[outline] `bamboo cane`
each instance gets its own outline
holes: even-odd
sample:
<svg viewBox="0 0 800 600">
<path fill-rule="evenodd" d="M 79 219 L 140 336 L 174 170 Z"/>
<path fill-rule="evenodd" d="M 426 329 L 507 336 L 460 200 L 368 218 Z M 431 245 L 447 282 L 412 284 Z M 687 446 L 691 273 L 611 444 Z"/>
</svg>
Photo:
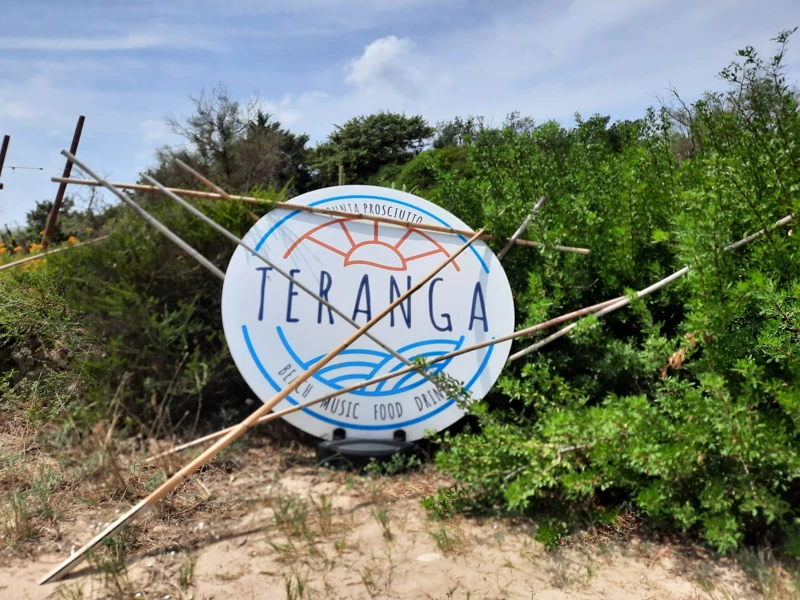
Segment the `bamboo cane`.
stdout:
<svg viewBox="0 0 800 600">
<path fill-rule="evenodd" d="M 412 227 L 416 229 L 456 235 L 468 236 L 472 235 L 472 231 L 459 229 L 428 223 L 417 223 L 394 218 L 355 212 L 340 211 L 283 202 L 276 202 L 273 207 L 291 210 L 295 210 L 334 217 L 366 220 L 405 227 Z M 226 199 L 218 193 L 176 188 L 166 188 L 171 191 L 182 196 L 214 200 Z M 110 182 L 116 188 L 152 193 L 161 193 L 158 189 L 150 185 Z M 97 181 L 81 179 L 67 179 L 60 177 L 52 177 L 51 181 L 59 183 L 64 182 L 75 185 L 100 186 Z M 590 249 L 559 245 L 553 245 L 552 248 L 558 251 L 586 255 L 591 254 Z M 257 198 L 237 195 L 227 195 L 231 200 L 249 203 L 265 203 Z M 540 242 L 517 239 L 514 244 L 531 247 L 542 247 L 547 245 Z M 485 240 L 495 239 L 491 234 L 483 234 L 480 239 Z"/>
<path fill-rule="evenodd" d="M 430 273 L 404 293 L 320 360 L 260 407 L 233 429 L 204 452 L 181 469 L 152 493 L 107 527 L 79 550 L 42 579 L 39 585 L 57 580 L 65 574 L 91 550 L 105 538 L 143 511 L 148 509 L 176 488 L 198 469 L 214 458 L 218 453 L 244 434 L 275 406 L 353 343 L 364 333 L 384 317 L 404 300 L 422 287 L 476 241 L 482 233 L 482 228 Z M 95 174 L 83 169 L 92 177 L 100 181 Z"/>
<path fill-rule="evenodd" d="M 179 167 L 193 176 L 206 186 L 218 194 L 225 200 L 232 201 L 233 199 L 226 191 L 179 159 L 176 158 L 175 161 Z M 259 222 L 260 218 L 249 210 L 248 213 L 255 222 Z M 161 184 L 156 185 L 152 180 L 151 183 L 163 191 Z M 140 173 L 145 179 L 151 179 L 148 175 Z"/>
<path fill-rule="evenodd" d="M 568 333 L 577 326 L 577 322 L 562 329 L 548 337 L 516 353 L 509 358 L 509 362 L 519 359 L 536 351 Z M 761 230 L 725 247 L 722 251 L 727 251 L 739 248 L 762 236 L 768 230 L 773 230 L 790 222 L 794 219 L 794 215 L 790 214 L 774 223 L 771 227 Z M 647 288 L 638 292 L 636 297 L 642 297 L 660 288 L 674 280 L 684 275 L 691 269 L 687 266 Z M 629 303 L 630 299 L 626 298 L 596 313 L 597 318 L 623 307 Z"/>
<path fill-rule="evenodd" d="M 573 323 L 563 328 L 550 336 L 516 353 L 509 358 L 509 362 L 512 362 L 536 351 L 555 340 L 565 335 L 577 327 L 578 323 Z M 637 292 L 636 296 L 640 298 L 653 292 L 682 276 L 689 271 L 689 267 L 685 267 L 650 286 Z M 621 308 L 629 304 L 630 299 L 626 297 L 615 303 L 597 312 L 594 316 L 598 318 Z"/>
<path fill-rule="evenodd" d="M 0 271 L 8 269 L 30 262 L 38 260 L 45 259 L 50 255 L 70 249 L 80 247 L 97 242 L 101 241 L 107 238 L 107 235 L 73 245 L 61 247 L 53 250 L 49 250 L 42 254 L 28 256 L 28 257 L 2 265 L 0 265 Z"/>
<path fill-rule="evenodd" d="M 545 196 L 543 196 L 535 205 L 530 213 L 508 241 L 497 256 L 498 260 L 502 260 L 505 256 L 515 244 L 520 236 L 524 233 L 538 211 L 545 201 Z"/>
<path fill-rule="evenodd" d="M 285 271 L 270 261 L 266 257 L 229 231 L 220 225 L 196 208 L 172 192 L 153 178 L 145 173 L 140 173 L 140 176 L 162 191 L 166 195 L 194 215 L 199 218 L 233 242 L 255 255 L 265 264 L 323 305 L 327 307 L 356 329 L 360 327 L 354 320 L 328 301 L 323 298 Z M 413 363 L 367 331 L 364 335 L 404 364 L 413 367 Z M 191 174 L 202 179 L 201 175 L 180 161 L 176 161 Z M 421 375 L 428 377 L 424 370 L 418 369 Z M 222 189 L 217 187 L 218 193 L 224 193 Z M 209 185 L 215 185 L 209 181 Z"/>
<path fill-rule="evenodd" d="M 778 221 L 770 227 L 766 229 L 762 229 L 753 234 L 742 239 L 725 247 L 724 251 L 735 249 L 744 245 L 765 234 L 768 229 L 770 231 L 788 223 L 794 219 L 794 215 L 790 214 Z"/>
<path fill-rule="evenodd" d="M 111 183 L 100 177 L 74 156 L 73 154 L 66 150 L 62 150 L 62 154 L 87 174 L 96 180 L 95 183 L 103 187 L 105 187 L 124 203 L 134 210 L 137 214 L 204 266 L 213 274 L 220 279 L 224 280 L 224 273 L 218 268 L 182 239 L 120 191 Z"/>
<path fill-rule="evenodd" d="M 625 298 L 619 297 L 571 312 L 510 334 L 462 348 L 427 361 L 425 368 L 446 360 L 487 347 L 532 334 L 543 329 L 586 315 L 606 307 Z M 410 373 L 412 369 L 404 368 L 363 382 L 357 383 L 321 397 L 263 417 L 258 422 L 259 424 L 268 422 L 280 416 L 301 410 L 341 395 L 396 377 Z M 150 463 L 166 457 L 219 438 L 233 429 L 232 427 L 205 436 L 170 449 L 157 455 L 148 458 L 145 462 Z"/>
</svg>

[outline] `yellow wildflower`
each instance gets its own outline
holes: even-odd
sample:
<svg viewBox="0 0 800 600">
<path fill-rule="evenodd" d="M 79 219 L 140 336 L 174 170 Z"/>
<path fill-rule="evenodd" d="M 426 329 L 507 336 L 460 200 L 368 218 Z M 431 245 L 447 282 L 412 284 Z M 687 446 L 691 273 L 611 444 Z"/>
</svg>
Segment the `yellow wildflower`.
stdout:
<svg viewBox="0 0 800 600">
<path fill-rule="evenodd" d="M 76 244 L 78 241 L 76 237 L 74 236 L 70 236 L 67 241 L 72 244 Z"/>
<path fill-rule="evenodd" d="M 30 246 L 29 251 L 31 252 L 35 252 L 43 248 L 42 244 L 32 243 Z"/>
<path fill-rule="evenodd" d="M 5 254 L 7 252 L 7 248 L 3 247 L 0 247 L 0 254 Z"/>
<path fill-rule="evenodd" d="M 16 253 L 20 252 L 22 249 L 22 247 L 20 246 L 16 246 L 13 251 Z"/>
</svg>

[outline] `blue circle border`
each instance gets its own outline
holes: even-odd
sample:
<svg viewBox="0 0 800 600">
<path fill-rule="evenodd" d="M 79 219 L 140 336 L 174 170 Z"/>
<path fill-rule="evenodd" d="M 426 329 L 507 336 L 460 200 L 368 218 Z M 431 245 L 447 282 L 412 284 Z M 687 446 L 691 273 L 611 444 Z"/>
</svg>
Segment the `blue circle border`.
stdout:
<svg viewBox="0 0 800 600">
<path fill-rule="evenodd" d="M 456 402 L 451 398 L 439 407 L 423 416 L 404 422 L 385 425 L 362 425 L 339 421 L 318 413 L 308 408 L 301 409 L 307 414 L 321 421 L 340 427 L 358 430 L 373 430 L 371 431 L 398 429 L 425 421 L 445 410 Z M 435 220 L 446 227 L 452 227 L 446 221 L 426 210 L 401 200 L 380 196 L 356 194 L 351 194 L 323 199 L 313 202 L 308 205 L 313 207 L 332 202 L 354 199 L 380 200 L 401 205 L 426 215 Z M 257 354 L 253 345 L 246 325 L 242 325 L 242 331 L 244 340 L 252 359 L 263 376 L 276 392 L 280 392 L 281 388 L 269 374 Z M 265 233 L 253 249 L 259 251 L 268 238 L 287 221 L 304 211 L 296 210 L 291 212 L 276 223 Z M 464 388 L 468 392 L 485 369 L 495 347 L 489 346 L 484 359 L 471 380 L 467 384 Z M 490 272 L 489 267 L 474 247 L 470 246 L 470 249 L 480 263 L 486 273 Z M 292 405 L 296 406 L 300 403 L 289 396 L 285 399 Z M 466 243 L 467 237 L 457 233 L 457 237 Z"/>
</svg>

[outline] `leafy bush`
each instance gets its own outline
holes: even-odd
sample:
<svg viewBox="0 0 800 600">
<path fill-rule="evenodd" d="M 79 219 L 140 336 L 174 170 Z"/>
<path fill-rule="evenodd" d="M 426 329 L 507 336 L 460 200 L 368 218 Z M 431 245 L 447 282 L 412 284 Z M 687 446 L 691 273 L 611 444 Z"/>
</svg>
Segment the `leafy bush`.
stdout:
<svg viewBox="0 0 800 600">
<path fill-rule="evenodd" d="M 546 244 L 543 249 L 516 249 L 505 264 L 518 298 L 519 321 L 526 325 L 644 287 L 688 264 L 689 275 L 654 295 L 604 319 L 587 318 L 575 333 L 512 365 L 499 384 L 499 393 L 471 406 L 473 430 L 459 436 L 444 434 L 437 464 L 463 482 L 486 504 L 516 511 L 553 511 L 567 506 L 580 509 L 633 499 L 642 511 L 661 524 L 696 531 L 721 552 L 733 549 L 748 538 L 786 537 L 793 548 L 800 469 L 799 413 L 800 403 L 800 248 L 789 227 L 768 230 L 776 220 L 800 210 L 800 118 L 797 95 L 788 87 L 782 65 L 788 32 L 779 35 L 777 56 L 766 62 L 750 47 L 721 76 L 731 84 L 727 93 L 709 94 L 691 106 L 682 105 L 684 135 L 697 150 L 690 158 L 674 155 L 677 110 L 649 111 L 644 119 L 607 128 L 607 119 L 592 117 L 568 131 L 551 122 L 525 129 L 483 133 L 470 148 L 472 180 L 443 181 L 439 200 L 447 207 L 469 214 L 471 224 L 492 223 L 493 231 L 508 235 L 540 194 L 548 197 L 530 235 Z M 554 243 L 591 247 L 590 258 L 552 252 Z M 766 227 L 765 236 L 742 248 L 726 250 L 726 245 Z"/>
</svg>

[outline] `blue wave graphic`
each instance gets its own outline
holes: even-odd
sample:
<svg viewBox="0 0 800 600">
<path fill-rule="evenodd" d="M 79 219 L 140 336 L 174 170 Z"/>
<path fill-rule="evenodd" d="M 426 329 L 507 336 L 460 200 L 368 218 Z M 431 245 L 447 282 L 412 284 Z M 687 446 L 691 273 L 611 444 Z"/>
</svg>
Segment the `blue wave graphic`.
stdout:
<svg viewBox="0 0 800 600">
<path fill-rule="evenodd" d="M 334 389 L 338 390 L 361 381 L 366 381 L 387 373 L 391 373 L 406 367 L 404 363 L 387 352 L 363 349 L 346 349 L 313 376 L 318 381 Z M 397 353 L 411 361 L 418 357 L 432 359 L 460 349 L 465 341 L 465 335 L 456 340 L 440 339 L 425 340 L 413 343 L 398 349 Z M 404 376 L 383 381 L 352 392 L 350 394 L 368 397 L 388 396 L 408 391 L 426 383 L 427 379 L 415 371 Z M 281 327 L 277 327 L 277 334 L 289 355 L 306 371 L 326 355 L 320 355 L 307 361 L 300 358 L 290 344 Z M 439 373 L 448 366 L 452 359 L 447 359 L 429 367 L 427 372 L 434 375 Z"/>
</svg>

